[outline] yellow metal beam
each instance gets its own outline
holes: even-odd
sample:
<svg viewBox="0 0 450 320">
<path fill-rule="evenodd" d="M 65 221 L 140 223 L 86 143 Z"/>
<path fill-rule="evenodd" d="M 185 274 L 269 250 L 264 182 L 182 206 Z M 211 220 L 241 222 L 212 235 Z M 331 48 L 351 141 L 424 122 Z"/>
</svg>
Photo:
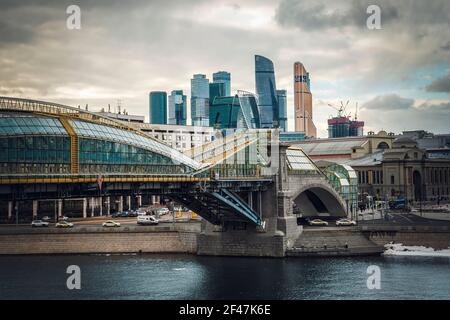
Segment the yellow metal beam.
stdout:
<svg viewBox="0 0 450 320">
<path fill-rule="evenodd" d="M 63 126 L 66 130 L 69 135 L 71 143 L 70 148 L 71 169 L 71 173 L 74 174 L 78 174 L 79 172 L 79 142 L 78 137 L 75 131 L 66 117 L 60 117 L 60 120 Z"/>
</svg>

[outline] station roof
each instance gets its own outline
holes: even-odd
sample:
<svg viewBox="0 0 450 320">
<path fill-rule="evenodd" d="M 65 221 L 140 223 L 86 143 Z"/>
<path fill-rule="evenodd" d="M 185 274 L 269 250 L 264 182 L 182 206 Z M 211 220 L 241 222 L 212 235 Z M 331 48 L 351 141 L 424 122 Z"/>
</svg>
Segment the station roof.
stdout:
<svg viewBox="0 0 450 320">
<path fill-rule="evenodd" d="M 362 148 L 367 142 L 368 144 L 368 139 L 364 137 L 356 137 L 358 138 L 334 139 L 327 139 L 323 141 L 318 140 L 301 142 L 294 144 L 297 146 L 302 148 L 309 156 L 332 155 L 336 155 L 351 154 L 353 148 Z"/>
</svg>

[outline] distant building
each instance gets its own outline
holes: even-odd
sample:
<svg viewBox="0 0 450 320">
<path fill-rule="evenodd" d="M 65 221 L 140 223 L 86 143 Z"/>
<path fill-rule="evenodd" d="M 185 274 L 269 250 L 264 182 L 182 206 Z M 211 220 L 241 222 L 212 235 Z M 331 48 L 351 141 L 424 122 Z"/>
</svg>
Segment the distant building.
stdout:
<svg viewBox="0 0 450 320">
<path fill-rule="evenodd" d="M 261 123 L 261 128 L 274 128 L 279 127 L 279 111 L 275 78 L 274 66 L 272 61 L 265 57 L 259 55 L 255 55 L 255 77 L 256 93 L 258 97 L 258 104 Z"/>
<path fill-rule="evenodd" d="M 169 97 L 168 112 L 168 124 L 177 125 L 186 125 L 187 109 L 187 99 L 186 95 L 184 95 L 182 90 L 174 90 Z"/>
<path fill-rule="evenodd" d="M 133 123 L 134 127 L 144 132 L 158 140 L 175 149 L 182 152 L 202 145 L 211 142 L 215 136 L 215 130 L 211 127 L 200 127 L 180 125 L 157 125 L 145 123 Z"/>
<path fill-rule="evenodd" d="M 226 97 L 216 97 L 210 109 L 210 125 L 216 129 L 237 129 L 241 128 L 252 129 L 256 129 L 260 127 L 259 119 L 260 117 L 255 96 L 252 94 L 247 92 L 239 91 L 237 95 Z"/>
<path fill-rule="evenodd" d="M 277 97 L 279 112 L 278 110 L 279 120 L 279 127 L 282 133 L 283 132 L 287 132 L 288 130 L 287 125 L 287 91 L 285 90 L 277 90 Z"/>
<path fill-rule="evenodd" d="M 305 133 L 303 132 L 290 132 L 284 131 L 286 132 L 280 132 L 279 137 L 280 142 L 286 143 L 290 143 L 301 142 L 305 140 Z"/>
<path fill-rule="evenodd" d="M 320 167 L 325 168 L 331 164 L 348 165 L 357 172 L 358 192 L 362 201 L 367 195 L 379 200 L 387 200 L 402 197 L 410 201 L 418 201 L 423 200 L 427 201 L 450 200 L 450 158 L 442 157 L 433 157 L 434 153 L 428 153 L 427 149 L 421 148 L 419 142 L 406 135 L 397 137 L 393 134 L 381 131 L 377 134 L 370 132 L 367 136 L 326 139 L 319 139 L 297 143 L 294 145 L 301 147 L 316 163 Z"/>
<path fill-rule="evenodd" d="M 404 131 L 402 136 L 410 137 L 418 143 L 418 147 L 426 150 L 428 158 L 443 158 L 450 159 L 450 134 L 435 134 L 422 130 L 416 130 L 414 131 Z"/>
<path fill-rule="evenodd" d="M 209 86 L 209 102 L 210 106 L 212 105 L 215 98 L 218 97 L 222 97 L 227 96 L 225 90 L 225 83 L 210 83 Z"/>
<path fill-rule="evenodd" d="M 130 115 L 127 113 L 119 113 L 107 112 L 102 109 L 102 111 L 96 113 L 102 116 L 117 120 L 118 120 L 126 122 L 139 123 L 144 123 L 145 121 L 145 116 L 135 115 Z"/>
<path fill-rule="evenodd" d="M 192 124 L 195 126 L 209 126 L 209 81 L 204 74 L 195 74 L 191 80 L 191 114 Z"/>
<path fill-rule="evenodd" d="M 224 71 L 220 71 L 213 74 L 213 83 L 223 83 L 225 92 L 224 92 L 223 96 L 231 96 L 231 74 L 228 72 Z"/>
<path fill-rule="evenodd" d="M 151 124 L 167 124 L 167 93 L 162 91 L 154 91 L 150 93 L 149 106 L 149 119 Z"/>
<path fill-rule="evenodd" d="M 328 137 L 331 138 L 349 137 L 358 136 L 364 136 L 364 121 L 351 120 L 348 116 L 339 116 L 328 119 Z"/>
<path fill-rule="evenodd" d="M 310 89 L 310 79 L 309 74 L 301 62 L 295 62 L 294 67 L 294 90 L 295 124 L 295 131 L 300 132 L 305 132 L 306 136 L 311 137 L 317 137 L 317 131 L 315 125 L 313 121 L 313 117 L 312 96 Z"/>
</svg>

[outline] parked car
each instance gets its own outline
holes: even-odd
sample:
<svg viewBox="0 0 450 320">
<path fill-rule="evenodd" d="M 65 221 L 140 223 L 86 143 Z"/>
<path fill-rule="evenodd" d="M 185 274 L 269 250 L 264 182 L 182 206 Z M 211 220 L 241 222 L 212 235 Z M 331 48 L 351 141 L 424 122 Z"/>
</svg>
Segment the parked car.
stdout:
<svg viewBox="0 0 450 320">
<path fill-rule="evenodd" d="M 101 225 L 104 227 L 120 227 L 120 223 L 118 222 L 112 221 L 114 220 L 110 220 L 105 222 Z"/>
<path fill-rule="evenodd" d="M 33 222 L 32 220 L 31 226 L 34 227 L 48 227 L 49 225 L 49 223 L 41 220 L 34 220 Z"/>
<path fill-rule="evenodd" d="M 120 212 L 116 212 L 111 215 L 111 217 L 115 218 L 122 217 L 127 217 L 129 216 L 129 212 L 127 211 L 124 211 Z"/>
<path fill-rule="evenodd" d="M 66 216 L 63 216 L 58 218 L 60 219 L 58 220 L 63 221 L 67 221 L 70 219 Z"/>
<path fill-rule="evenodd" d="M 156 225 L 160 222 L 153 216 L 147 215 L 139 215 L 137 219 L 137 224 L 140 225 Z"/>
<path fill-rule="evenodd" d="M 157 211 L 158 215 L 163 216 L 161 215 L 165 215 L 169 213 L 169 209 L 167 208 L 161 208 L 157 209 Z"/>
<path fill-rule="evenodd" d="M 75 225 L 72 223 L 70 223 L 66 221 L 61 221 L 63 222 L 59 222 L 54 225 L 58 228 L 71 228 Z"/>
<path fill-rule="evenodd" d="M 348 219 L 340 219 L 336 221 L 336 226 L 355 226 L 356 224 L 356 222 L 352 220 Z"/>
<path fill-rule="evenodd" d="M 129 211 L 128 216 L 131 217 L 137 217 L 138 216 L 138 212 L 133 210 L 131 211 Z"/>
<path fill-rule="evenodd" d="M 324 221 L 320 219 L 313 219 L 315 220 L 311 220 L 308 222 L 310 226 L 328 226 L 328 222 Z"/>
<path fill-rule="evenodd" d="M 42 216 L 42 221 L 49 221 L 52 219 L 48 216 L 44 216 L 43 218 Z"/>
</svg>

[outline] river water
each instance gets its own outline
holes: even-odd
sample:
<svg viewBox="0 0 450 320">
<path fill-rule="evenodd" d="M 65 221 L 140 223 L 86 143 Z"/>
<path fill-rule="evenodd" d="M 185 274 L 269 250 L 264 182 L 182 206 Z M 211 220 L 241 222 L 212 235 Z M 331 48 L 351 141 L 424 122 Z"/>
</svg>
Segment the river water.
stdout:
<svg viewBox="0 0 450 320">
<path fill-rule="evenodd" d="M 0 256 L 0 299 L 450 299 L 450 258 L 434 257 L 372 257 L 350 258 L 288 258 L 284 259 L 213 257 L 201 257 L 190 255 L 71 255 L 49 256 Z M 68 290 L 65 282 L 69 276 L 66 272 L 68 265 L 78 265 L 81 271 L 81 290 Z M 381 288 L 369 290 L 367 286 L 367 268 L 374 265 L 380 268 Z"/>
</svg>

